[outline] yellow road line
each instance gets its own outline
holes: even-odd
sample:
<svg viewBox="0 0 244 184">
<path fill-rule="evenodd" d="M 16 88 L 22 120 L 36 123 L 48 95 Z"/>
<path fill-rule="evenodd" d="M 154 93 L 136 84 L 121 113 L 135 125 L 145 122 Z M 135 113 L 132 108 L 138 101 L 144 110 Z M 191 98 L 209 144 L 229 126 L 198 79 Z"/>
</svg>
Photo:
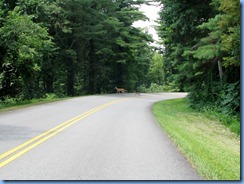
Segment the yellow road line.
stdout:
<svg viewBox="0 0 244 184">
<path fill-rule="evenodd" d="M 115 100 L 117 101 L 113 101 L 102 105 L 88 111 L 65 122 L 45 132 L 37 136 L 22 144 L 7 152 L 1 155 L 0 156 L 0 160 L 15 152 L 24 147 L 39 139 L 44 136 L 62 127 L 63 126 L 64 126 L 77 119 L 97 109 L 98 109 L 98 110 L 114 103 L 120 102 L 122 100 Z"/>
<path fill-rule="evenodd" d="M 127 100 L 129 99 L 127 97 L 126 99 L 122 99 L 113 101 L 102 105 L 88 111 L 80 115 L 55 127 L 39 135 L 20 145 L 16 147 L 1 155 L 0 156 L 0 160 L 16 152 L 25 147 L 28 147 L 26 148 L 12 156 L 6 160 L 0 163 L 0 168 L 6 165 L 12 161 L 19 157 L 28 151 L 32 149 L 42 143 L 59 133 L 78 121 L 104 108 L 113 104 Z"/>
</svg>

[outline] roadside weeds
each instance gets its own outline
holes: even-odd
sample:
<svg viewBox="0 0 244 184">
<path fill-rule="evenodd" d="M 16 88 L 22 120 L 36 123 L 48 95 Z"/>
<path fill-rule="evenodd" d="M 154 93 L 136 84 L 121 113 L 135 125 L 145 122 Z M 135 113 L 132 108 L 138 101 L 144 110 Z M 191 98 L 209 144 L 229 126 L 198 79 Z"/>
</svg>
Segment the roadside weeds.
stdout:
<svg viewBox="0 0 244 184">
<path fill-rule="evenodd" d="M 217 120 L 211 119 L 202 113 L 190 109 L 186 104 L 185 99 L 173 99 L 175 100 L 170 100 L 158 102 L 153 106 L 153 112 L 156 119 L 161 127 L 170 137 L 182 153 L 190 162 L 200 175 L 206 180 L 240 180 L 240 136 L 232 132 Z"/>
</svg>

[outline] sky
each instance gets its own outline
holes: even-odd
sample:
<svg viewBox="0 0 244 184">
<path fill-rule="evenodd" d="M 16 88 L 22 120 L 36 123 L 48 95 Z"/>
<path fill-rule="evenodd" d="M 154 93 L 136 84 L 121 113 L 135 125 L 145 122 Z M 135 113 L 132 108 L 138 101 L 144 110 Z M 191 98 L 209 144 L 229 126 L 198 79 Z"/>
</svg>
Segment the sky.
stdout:
<svg viewBox="0 0 244 184">
<path fill-rule="evenodd" d="M 140 10 L 141 11 L 149 18 L 149 21 L 138 21 L 134 22 L 133 26 L 136 27 L 146 28 L 151 35 L 152 33 L 153 38 L 155 41 L 159 41 L 159 38 L 156 31 L 153 27 L 153 26 L 157 25 L 157 23 L 153 21 L 157 20 L 157 18 L 159 18 L 158 12 L 159 12 L 161 7 L 160 7 L 158 3 L 154 3 L 154 5 L 141 5 Z"/>
</svg>

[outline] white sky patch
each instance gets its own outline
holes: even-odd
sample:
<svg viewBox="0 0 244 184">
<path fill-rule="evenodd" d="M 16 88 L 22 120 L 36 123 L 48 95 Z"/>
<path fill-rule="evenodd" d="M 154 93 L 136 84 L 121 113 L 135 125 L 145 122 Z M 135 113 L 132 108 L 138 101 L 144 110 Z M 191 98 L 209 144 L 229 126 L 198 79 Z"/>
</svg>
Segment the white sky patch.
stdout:
<svg viewBox="0 0 244 184">
<path fill-rule="evenodd" d="M 154 5 L 146 5 L 144 4 L 140 6 L 139 10 L 143 12 L 149 19 L 149 21 L 137 21 L 133 23 L 134 28 L 135 27 L 139 27 L 144 29 L 148 31 L 153 37 L 153 38 L 155 41 L 156 42 L 160 40 L 154 27 L 154 26 L 158 25 L 155 21 L 160 18 L 158 14 L 161 8 L 161 6 L 157 3 L 152 4 Z"/>
</svg>

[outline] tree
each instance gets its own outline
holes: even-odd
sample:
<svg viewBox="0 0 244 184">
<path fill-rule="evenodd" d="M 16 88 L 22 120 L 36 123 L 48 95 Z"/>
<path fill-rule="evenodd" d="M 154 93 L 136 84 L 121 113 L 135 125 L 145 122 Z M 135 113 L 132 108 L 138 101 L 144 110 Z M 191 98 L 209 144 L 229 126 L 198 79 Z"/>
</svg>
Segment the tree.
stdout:
<svg viewBox="0 0 244 184">
<path fill-rule="evenodd" d="M 212 83 L 216 86 L 209 85 L 208 99 L 210 99 L 209 96 L 212 96 L 214 101 L 225 111 L 228 109 L 229 113 L 231 113 L 239 109 L 240 104 L 239 103 L 240 98 L 239 94 L 240 66 L 240 5 L 239 1 L 234 0 L 230 0 L 220 1 L 217 0 L 212 3 L 217 11 L 216 16 L 208 21 L 199 26 L 199 29 L 206 30 L 209 32 L 207 37 L 202 38 L 198 47 L 193 53 L 194 58 L 196 58 L 212 65 L 212 71 L 214 71 L 215 69 L 215 73 L 212 72 Z M 200 75 L 205 75 L 202 71 Z M 232 92 L 233 96 L 229 94 Z M 228 106 L 232 108 L 226 108 Z"/>
<path fill-rule="evenodd" d="M 149 77 L 151 82 L 159 85 L 163 85 L 164 83 L 164 66 L 163 59 L 162 55 L 156 52 L 155 52 L 152 58 L 150 63 L 148 77 Z"/>
<path fill-rule="evenodd" d="M 193 107 L 214 106 L 220 109 L 226 109 L 227 103 L 232 109 L 228 107 L 228 112 L 238 111 L 238 91 L 239 80 L 240 42 L 240 3 L 236 0 L 226 0 L 222 1 L 218 0 L 207 1 L 183 1 L 173 0 L 175 1 L 162 0 L 164 7 L 160 14 L 161 19 L 159 29 L 159 34 L 165 44 L 164 57 L 166 83 L 172 82 L 182 90 L 190 92 L 189 99 Z M 234 90 L 232 96 L 230 94 L 231 89 Z"/>
<path fill-rule="evenodd" d="M 26 98 L 31 98 L 35 97 L 40 89 L 38 85 L 34 85 L 39 75 L 41 63 L 43 62 L 44 56 L 46 54 L 52 50 L 53 46 L 51 39 L 46 30 L 39 25 L 33 22 L 31 17 L 21 12 L 17 6 L 13 11 L 9 11 L 9 15 L 7 16 L 6 20 L 3 25 L 0 29 L 0 44 L 2 52 L 1 59 L 1 71 L 2 79 L 1 96 L 8 95 L 14 96 L 18 95 L 22 95 Z"/>
<path fill-rule="evenodd" d="M 147 2 L 146 0 L 102 0 L 98 1 L 92 0 L 52 0 L 48 1 L 42 0 L 19 0 L 17 1 L 3 1 L 1 15 L 5 18 L 0 20 L 1 25 L 0 48 L 1 52 L 0 59 L 1 59 L 0 78 L 2 85 L 1 91 L 5 93 L 1 95 L 20 96 L 26 98 L 36 98 L 44 96 L 47 93 L 55 93 L 59 95 L 66 95 L 71 96 L 85 94 L 104 93 L 113 92 L 115 86 L 122 86 L 130 90 L 132 90 L 141 84 L 150 82 L 144 74 L 147 73 L 151 52 L 151 47 L 146 43 L 152 41 L 151 37 L 140 29 L 134 28 L 132 25 L 134 21 L 147 18 L 142 13 L 138 11 L 138 5 Z"/>
</svg>

